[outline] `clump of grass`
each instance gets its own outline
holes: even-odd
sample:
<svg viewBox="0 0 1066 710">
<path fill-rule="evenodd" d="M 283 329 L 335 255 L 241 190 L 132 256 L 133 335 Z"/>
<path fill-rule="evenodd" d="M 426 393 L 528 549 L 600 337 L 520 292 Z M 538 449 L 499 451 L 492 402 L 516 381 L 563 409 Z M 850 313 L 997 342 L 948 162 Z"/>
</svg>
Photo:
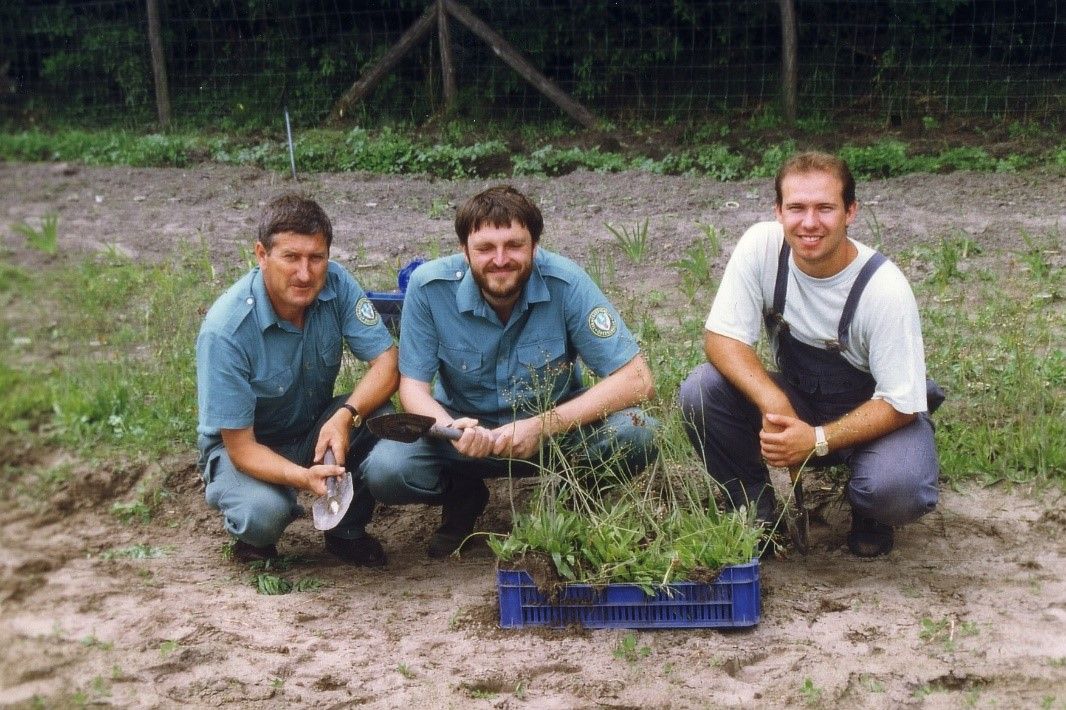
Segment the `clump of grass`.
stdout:
<svg viewBox="0 0 1066 710">
<path fill-rule="evenodd" d="M 916 289 L 922 305 L 928 371 L 948 392 L 948 400 L 935 416 L 942 475 L 954 482 L 972 478 L 989 484 L 997 481 L 1066 483 L 1066 419 L 1061 408 L 1066 391 L 1066 351 L 1062 346 L 1066 318 L 1055 295 L 1063 293 L 1062 269 L 1046 273 L 1014 272 L 993 283 L 976 283 L 961 294 L 932 280 Z"/>
<path fill-rule="evenodd" d="M 648 230 L 649 222 L 647 218 L 641 223 L 635 225 L 631 230 L 623 225 L 619 229 L 608 223 L 604 225 L 613 235 L 616 243 L 633 264 L 638 265 L 642 263 L 647 252 L 648 244 Z"/>
<path fill-rule="evenodd" d="M 326 586 L 325 582 L 313 577 L 308 577 L 293 581 L 282 576 L 266 572 L 262 572 L 255 575 L 251 585 L 256 589 L 257 593 L 264 595 L 279 595 L 317 590 Z"/>
<path fill-rule="evenodd" d="M 57 231 L 58 221 L 58 216 L 53 213 L 46 215 L 42 218 L 40 228 L 36 229 L 24 222 L 19 222 L 12 226 L 13 231 L 23 236 L 30 247 L 47 255 L 55 255 L 58 250 L 58 235 Z"/>
<path fill-rule="evenodd" d="M 712 579 L 722 566 L 749 562 L 754 556 L 760 533 L 744 513 L 720 513 L 714 503 L 714 483 L 705 475 L 694 476 L 664 463 L 662 458 L 632 480 L 624 475 L 624 450 L 596 451 L 580 429 L 564 437 L 550 440 L 541 455 L 539 485 L 528 512 L 514 512 L 514 527 L 508 536 L 490 536 L 487 543 L 501 562 L 520 564 L 526 559 L 539 556 L 547 560 L 562 581 L 598 584 L 621 582 L 638 584 L 648 593 L 678 580 Z M 680 449 L 679 442 L 663 441 L 663 449 L 672 455 Z M 676 428 L 664 427 L 661 438 L 677 438 Z"/>
</svg>

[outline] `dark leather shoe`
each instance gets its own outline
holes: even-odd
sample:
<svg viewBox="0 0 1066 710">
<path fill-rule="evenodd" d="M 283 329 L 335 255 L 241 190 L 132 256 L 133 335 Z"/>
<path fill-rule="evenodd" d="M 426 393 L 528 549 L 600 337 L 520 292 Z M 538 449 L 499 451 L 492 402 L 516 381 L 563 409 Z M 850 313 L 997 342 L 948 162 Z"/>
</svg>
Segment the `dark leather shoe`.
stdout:
<svg viewBox="0 0 1066 710">
<path fill-rule="evenodd" d="M 274 559 L 278 557 L 278 552 L 276 546 L 272 545 L 264 547 L 257 547 L 238 539 L 236 541 L 232 551 L 233 558 L 240 563 L 245 564 L 249 564 L 255 562 L 265 562 Z"/>
<path fill-rule="evenodd" d="M 444 558 L 458 551 L 467 537 L 473 532 L 476 521 L 486 507 L 489 497 L 489 492 L 483 480 L 479 478 L 468 478 L 456 477 L 443 503 L 442 510 L 442 524 L 431 537 L 427 549 L 428 556 L 435 559 Z"/>
<path fill-rule="evenodd" d="M 847 538 L 847 544 L 850 551 L 858 557 L 869 558 L 887 554 L 894 548 L 894 532 L 892 527 L 852 512 L 852 526 Z"/>
<path fill-rule="evenodd" d="M 339 538 L 325 534 L 324 538 L 326 551 L 347 563 L 358 566 L 371 567 L 383 567 L 387 562 L 387 557 L 381 544 L 373 537 L 367 534 L 355 539 Z"/>
</svg>

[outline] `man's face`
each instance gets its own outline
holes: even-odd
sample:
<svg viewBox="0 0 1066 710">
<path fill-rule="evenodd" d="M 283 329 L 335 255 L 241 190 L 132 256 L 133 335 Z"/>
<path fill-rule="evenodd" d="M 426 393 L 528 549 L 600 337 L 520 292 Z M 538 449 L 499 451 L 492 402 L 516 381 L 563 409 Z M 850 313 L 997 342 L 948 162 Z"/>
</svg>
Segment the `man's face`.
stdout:
<svg viewBox="0 0 1066 710">
<path fill-rule="evenodd" d="M 514 304 L 532 271 L 535 247 L 529 230 L 523 226 L 513 223 L 506 227 L 483 226 L 469 235 L 464 251 L 474 279 L 487 301 L 493 306 Z"/>
<path fill-rule="evenodd" d="M 808 275 L 818 278 L 832 276 L 845 268 L 854 256 L 846 235 L 847 226 L 854 222 L 857 210 L 857 203 L 844 207 L 842 182 L 832 174 L 823 172 L 792 173 L 783 179 L 781 185 L 782 203 L 776 207 L 777 220 L 783 225 L 785 238 L 792 250 L 797 266 Z"/>
<path fill-rule="evenodd" d="M 274 234 L 272 246 L 269 251 L 258 241 L 255 245 L 255 251 L 269 298 L 279 316 L 296 324 L 302 324 L 304 310 L 313 303 L 325 285 L 328 263 L 329 252 L 324 235 L 304 235 L 291 232 Z"/>
</svg>

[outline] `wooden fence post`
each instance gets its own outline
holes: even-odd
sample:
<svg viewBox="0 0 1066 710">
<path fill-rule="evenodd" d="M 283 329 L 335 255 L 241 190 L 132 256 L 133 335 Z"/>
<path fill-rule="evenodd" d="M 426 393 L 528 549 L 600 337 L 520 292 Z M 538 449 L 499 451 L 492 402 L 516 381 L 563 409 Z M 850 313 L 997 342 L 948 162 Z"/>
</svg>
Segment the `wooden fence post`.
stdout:
<svg viewBox="0 0 1066 710">
<path fill-rule="evenodd" d="M 158 0 L 146 0 L 148 29 L 158 117 L 161 128 L 169 127 L 171 119 L 171 111 L 165 57 L 161 33 L 161 24 L 158 4 Z"/>
<path fill-rule="evenodd" d="M 438 39 L 440 47 L 444 104 L 443 114 L 452 110 L 457 93 L 456 76 L 451 44 L 450 32 L 444 0 L 437 0 L 437 17 Z"/>
<path fill-rule="evenodd" d="M 797 117 L 798 77 L 798 48 L 797 25 L 795 9 L 795 0 L 779 0 L 782 38 L 782 58 L 781 73 L 782 89 L 785 117 L 789 125 L 793 124 Z"/>
</svg>

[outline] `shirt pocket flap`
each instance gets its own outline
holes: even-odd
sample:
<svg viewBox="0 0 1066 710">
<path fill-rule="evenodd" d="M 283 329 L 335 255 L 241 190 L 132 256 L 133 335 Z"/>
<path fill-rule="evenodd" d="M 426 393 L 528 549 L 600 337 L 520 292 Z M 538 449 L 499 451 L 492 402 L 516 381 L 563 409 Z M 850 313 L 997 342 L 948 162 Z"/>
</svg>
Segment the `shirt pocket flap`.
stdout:
<svg viewBox="0 0 1066 710">
<path fill-rule="evenodd" d="M 526 344 L 521 344 L 516 347 L 516 353 L 519 363 L 528 368 L 539 369 L 551 364 L 564 357 L 566 349 L 564 338 L 555 338 Z"/>
<path fill-rule="evenodd" d="M 281 397 L 291 386 L 294 379 L 291 372 L 287 369 L 282 369 L 263 377 L 252 379 L 250 383 L 252 389 L 257 398 L 263 399 Z"/>
<path fill-rule="evenodd" d="M 461 372 L 476 372 L 481 368 L 482 360 L 482 356 L 479 352 L 447 347 L 443 345 L 439 347 L 438 356 L 446 365 L 455 370 Z"/>
</svg>

